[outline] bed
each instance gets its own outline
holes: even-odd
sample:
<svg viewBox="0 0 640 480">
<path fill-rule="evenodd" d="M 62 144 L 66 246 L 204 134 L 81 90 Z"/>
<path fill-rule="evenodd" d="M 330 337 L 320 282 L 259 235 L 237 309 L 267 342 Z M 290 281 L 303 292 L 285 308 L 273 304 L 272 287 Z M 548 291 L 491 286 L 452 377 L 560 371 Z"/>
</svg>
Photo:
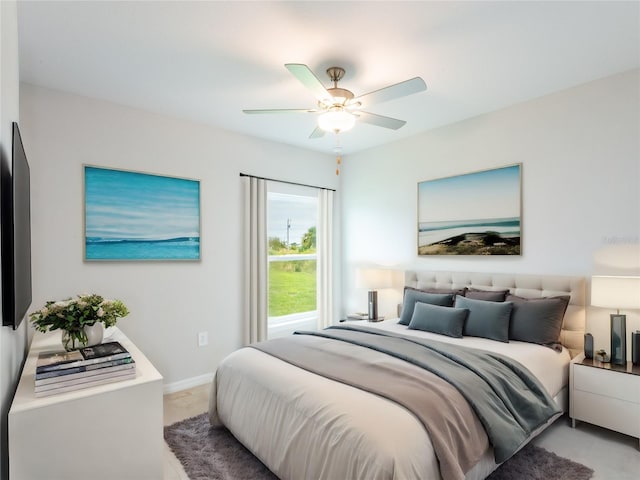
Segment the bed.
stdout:
<svg viewBox="0 0 640 480">
<path fill-rule="evenodd" d="M 482 412 L 493 408 L 459 403 L 457 396 L 438 383 L 428 395 L 440 398 L 439 403 L 419 413 L 408 408 L 407 401 L 389 397 L 385 390 L 397 372 L 413 376 L 418 366 L 401 358 L 386 356 L 387 343 L 382 349 L 375 346 L 371 362 L 369 350 L 358 344 L 352 357 L 323 362 L 332 372 L 319 374 L 305 364 L 278 358 L 280 345 L 268 343 L 274 351 L 245 347 L 231 354 L 219 365 L 212 384 L 209 413 L 211 425 L 225 425 L 236 438 L 281 479 L 432 479 L 447 478 L 484 479 L 505 459 L 504 448 L 488 433 L 478 434 L 478 423 L 485 428 L 492 427 L 497 420 L 486 420 Z M 345 355 L 343 344 L 352 342 L 350 338 L 326 338 L 321 335 L 364 336 L 368 341 L 407 342 L 446 350 L 445 358 L 492 352 L 490 357 L 513 359 L 533 374 L 543 396 L 547 397 L 555 409 L 524 432 L 512 451 L 519 449 L 557 419 L 567 409 L 569 360 L 582 350 L 585 319 L 585 283 L 583 277 L 420 271 L 406 271 L 404 309 L 408 304 L 408 292 L 439 296 L 440 292 L 505 292 L 510 304 L 552 297 L 563 297 L 567 300 L 556 347 L 511 339 L 507 342 L 467 335 L 461 338 L 410 328 L 393 318 L 379 323 L 347 322 L 344 327 L 301 336 L 302 347 L 334 349 L 340 343 L 339 355 Z M 387 379 L 371 380 L 373 386 L 353 386 L 343 383 L 341 373 L 361 364 L 377 371 L 395 368 Z M 450 424 L 449 417 L 464 414 L 465 420 L 455 433 L 434 431 L 429 422 Z M 517 417 L 522 411 L 535 409 L 515 407 Z M 479 301 L 458 299 L 473 304 L 472 313 Z M 489 304 L 478 293 L 482 308 Z M 466 409 L 470 409 L 473 420 L 467 419 Z M 369 376 L 356 372 L 355 379 Z"/>
</svg>

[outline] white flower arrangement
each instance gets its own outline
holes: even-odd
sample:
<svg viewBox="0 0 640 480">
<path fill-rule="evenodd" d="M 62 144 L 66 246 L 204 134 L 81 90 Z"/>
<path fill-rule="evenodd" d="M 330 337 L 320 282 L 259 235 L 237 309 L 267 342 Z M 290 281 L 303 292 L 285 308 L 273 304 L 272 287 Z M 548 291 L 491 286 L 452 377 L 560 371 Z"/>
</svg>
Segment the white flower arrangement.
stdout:
<svg viewBox="0 0 640 480">
<path fill-rule="evenodd" d="M 105 328 L 115 325 L 118 319 L 129 314 L 127 307 L 119 300 L 109 300 L 95 294 L 81 294 L 76 297 L 60 301 L 47 301 L 44 307 L 30 314 L 30 318 L 36 329 L 41 332 L 45 332 L 60 329 L 66 331 L 71 338 L 77 340 L 80 344 L 86 343 L 87 339 L 84 327 L 93 325 L 99 322 L 103 324 Z"/>
</svg>

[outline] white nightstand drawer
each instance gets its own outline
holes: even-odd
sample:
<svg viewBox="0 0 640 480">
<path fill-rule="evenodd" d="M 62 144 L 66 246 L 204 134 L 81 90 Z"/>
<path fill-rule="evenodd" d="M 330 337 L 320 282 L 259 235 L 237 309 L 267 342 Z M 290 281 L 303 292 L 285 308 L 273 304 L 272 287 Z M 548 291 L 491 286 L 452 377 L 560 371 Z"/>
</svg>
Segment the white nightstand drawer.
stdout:
<svg viewBox="0 0 640 480">
<path fill-rule="evenodd" d="M 640 409 L 637 404 L 601 395 L 585 392 L 580 392 L 572 401 L 572 407 L 571 417 L 578 419 L 636 437 L 640 437 Z"/>
<path fill-rule="evenodd" d="M 635 405 L 640 404 L 640 376 L 629 375 L 624 373 L 589 367 L 590 366 L 574 365 L 574 372 L 573 389 L 582 391 L 634 403 Z"/>
</svg>

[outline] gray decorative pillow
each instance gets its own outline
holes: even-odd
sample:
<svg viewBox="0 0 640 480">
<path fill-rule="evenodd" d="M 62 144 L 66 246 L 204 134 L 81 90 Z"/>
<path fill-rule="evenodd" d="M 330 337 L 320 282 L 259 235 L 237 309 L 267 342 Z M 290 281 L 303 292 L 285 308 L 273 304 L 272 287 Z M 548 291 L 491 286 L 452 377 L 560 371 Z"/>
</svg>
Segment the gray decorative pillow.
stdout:
<svg viewBox="0 0 640 480">
<path fill-rule="evenodd" d="M 455 308 L 461 308 L 468 309 L 469 313 L 463 331 L 463 335 L 481 337 L 504 342 L 509 342 L 509 323 L 513 304 L 510 302 L 497 302 L 471 299 L 457 295 L 455 302 Z"/>
<path fill-rule="evenodd" d="M 413 314 L 416 302 L 420 302 L 447 307 L 453 307 L 454 298 L 452 294 L 443 294 L 429 293 L 409 287 L 405 287 L 403 306 L 398 324 L 409 325 Z"/>
<path fill-rule="evenodd" d="M 463 295 L 464 297 L 467 287 L 462 287 L 464 288 L 456 289 L 433 288 L 426 288 L 414 289 L 424 292 L 429 293 L 448 294 L 452 294 L 455 298 L 455 295 Z M 404 287 L 407 288 L 413 288 L 411 287 Z"/>
<path fill-rule="evenodd" d="M 509 294 L 509 290 L 503 290 L 491 291 L 468 288 L 464 295 L 467 298 L 489 301 L 500 302 L 504 302 L 506 298 L 507 294 Z"/>
<path fill-rule="evenodd" d="M 571 296 L 564 296 L 527 299 L 513 295 L 508 295 L 506 300 L 513 303 L 513 309 L 509 332 L 509 339 L 544 345 L 551 345 L 557 343 L 559 338 L 565 313 Z"/>
<path fill-rule="evenodd" d="M 416 302 L 413 315 L 408 327 L 410 329 L 416 329 L 458 338 L 462 338 L 462 333 L 465 321 L 469 312 L 467 309 L 457 309 L 424 303 Z"/>
</svg>

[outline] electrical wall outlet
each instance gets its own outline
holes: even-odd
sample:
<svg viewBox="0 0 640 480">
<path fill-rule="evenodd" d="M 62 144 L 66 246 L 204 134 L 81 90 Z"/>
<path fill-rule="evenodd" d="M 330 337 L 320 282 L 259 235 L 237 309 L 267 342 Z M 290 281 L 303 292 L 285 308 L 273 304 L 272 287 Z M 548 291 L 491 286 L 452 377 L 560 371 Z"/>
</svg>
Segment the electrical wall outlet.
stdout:
<svg viewBox="0 0 640 480">
<path fill-rule="evenodd" d="M 206 332 L 199 332 L 198 335 L 198 346 L 201 347 L 208 345 L 208 332 L 204 331 Z"/>
</svg>

